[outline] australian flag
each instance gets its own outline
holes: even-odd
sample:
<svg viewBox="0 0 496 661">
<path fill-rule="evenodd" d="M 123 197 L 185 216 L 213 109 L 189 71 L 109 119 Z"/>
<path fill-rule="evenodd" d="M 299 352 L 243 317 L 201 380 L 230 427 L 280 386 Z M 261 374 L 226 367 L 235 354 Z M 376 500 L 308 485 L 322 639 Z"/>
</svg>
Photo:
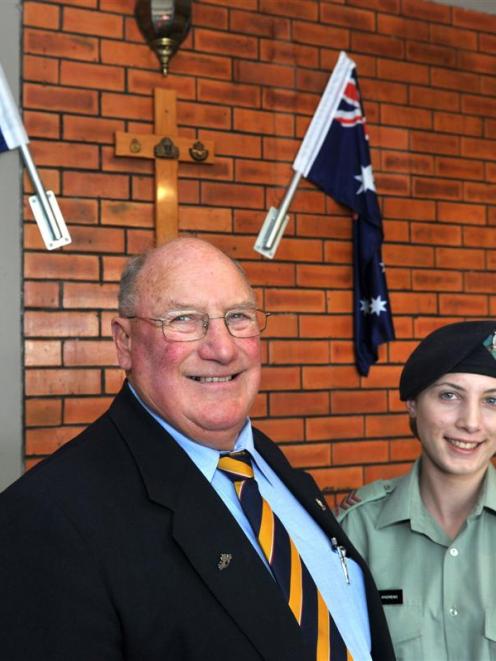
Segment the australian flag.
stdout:
<svg viewBox="0 0 496 661">
<path fill-rule="evenodd" d="M 6 76 L 0 64 L 0 152 L 11 150 L 28 143 L 28 138 L 20 117 L 18 110 L 11 93 Z"/>
<path fill-rule="evenodd" d="M 356 364 L 359 373 L 366 376 L 371 365 L 378 361 L 377 346 L 395 338 L 385 274 L 381 253 L 383 238 L 382 222 L 376 194 L 364 117 L 361 104 L 355 63 L 342 53 L 300 149 L 301 153 L 315 119 L 318 123 L 307 145 L 307 152 L 303 154 L 300 163 L 302 174 L 338 202 L 353 210 L 354 296 L 354 337 Z M 293 166 L 297 170 L 299 153 Z"/>
</svg>

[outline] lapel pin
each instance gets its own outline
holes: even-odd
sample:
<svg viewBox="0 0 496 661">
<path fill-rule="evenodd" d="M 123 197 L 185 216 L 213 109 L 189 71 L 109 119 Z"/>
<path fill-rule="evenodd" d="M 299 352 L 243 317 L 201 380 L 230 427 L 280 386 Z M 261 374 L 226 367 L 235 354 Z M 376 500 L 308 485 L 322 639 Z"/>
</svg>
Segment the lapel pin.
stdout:
<svg viewBox="0 0 496 661">
<path fill-rule="evenodd" d="M 321 508 L 321 510 L 325 511 L 326 510 L 326 506 L 323 501 L 319 498 L 316 498 L 315 501 L 317 505 Z"/>
<path fill-rule="evenodd" d="M 222 571 L 228 567 L 231 561 L 232 557 L 233 556 L 229 553 L 221 553 L 219 557 L 219 560 L 217 565 L 218 569 Z"/>
</svg>

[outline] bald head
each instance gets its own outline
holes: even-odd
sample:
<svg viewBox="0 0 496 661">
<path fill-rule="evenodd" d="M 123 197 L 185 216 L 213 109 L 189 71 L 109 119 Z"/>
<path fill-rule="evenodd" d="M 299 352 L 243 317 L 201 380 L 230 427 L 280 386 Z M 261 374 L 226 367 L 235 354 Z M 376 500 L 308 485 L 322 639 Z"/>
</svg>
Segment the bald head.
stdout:
<svg viewBox="0 0 496 661">
<path fill-rule="evenodd" d="M 178 266 L 185 263 L 208 264 L 210 260 L 218 259 L 234 266 L 244 279 L 247 286 L 251 291 L 251 287 L 240 264 L 228 256 L 219 249 L 207 241 L 193 237 L 178 237 L 162 245 L 130 259 L 122 272 L 118 297 L 119 309 L 119 315 L 123 317 L 133 316 L 136 312 L 142 283 L 146 281 L 147 285 L 153 285 L 147 289 L 155 290 L 157 297 L 159 293 L 156 289 L 157 277 L 162 281 L 167 272 L 171 272 Z"/>
</svg>

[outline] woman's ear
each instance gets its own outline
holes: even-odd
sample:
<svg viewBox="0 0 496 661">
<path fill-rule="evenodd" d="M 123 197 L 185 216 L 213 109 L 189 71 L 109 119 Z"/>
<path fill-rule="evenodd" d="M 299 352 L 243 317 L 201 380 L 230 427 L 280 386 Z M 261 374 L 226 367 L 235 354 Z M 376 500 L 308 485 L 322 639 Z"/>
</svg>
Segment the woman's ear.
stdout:
<svg viewBox="0 0 496 661">
<path fill-rule="evenodd" d="M 406 402 L 406 406 L 409 414 L 411 418 L 415 418 L 416 416 L 416 400 L 407 400 Z"/>
</svg>

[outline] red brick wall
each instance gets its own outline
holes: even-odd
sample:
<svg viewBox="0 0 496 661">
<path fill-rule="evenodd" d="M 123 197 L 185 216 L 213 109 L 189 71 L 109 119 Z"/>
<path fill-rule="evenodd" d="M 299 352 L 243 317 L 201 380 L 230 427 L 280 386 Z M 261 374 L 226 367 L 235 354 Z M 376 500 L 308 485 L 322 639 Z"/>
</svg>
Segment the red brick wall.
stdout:
<svg viewBox="0 0 496 661">
<path fill-rule="evenodd" d="M 418 451 L 396 391 L 401 364 L 420 338 L 439 324 L 461 318 L 496 315 L 496 17 L 418 0 L 211 0 L 194 2 L 194 28 L 163 79 L 155 57 L 143 42 L 132 15 L 134 0 L 25 0 L 24 5 L 24 114 L 35 158 L 47 186 L 56 192 L 74 241 L 69 247 L 53 253 L 45 251 L 29 211 L 25 206 L 25 394 L 26 456 L 28 466 L 61 445 L 104 410 L 121 383 L 109 332 L 120 270 L 127 256 L 150 246 L 153 240 L 153 164 L 113 156 L 114 130 L 152 131 L 152 89 L 159 86 L 177 90 L 180 133 L 216 140 L 215 166 L 180 165 L 180 229 L 204 236 L 243 262 L 267 311 L 288 313 L 274 319 L 264 342 L 265 362 L 263 385 L 253 413 L 257 424 L 280 442 L 294 464 L 310 468 L 322 486 L 339 492 L 379 477 L 403 473 Z M 398 340 L 381 348 L 381 360 L 366 379 L 358 376 L 353 363 L 351 301 L 351 222 L 349 213 L 304 181 L 294 199 L 290 224 L 274 261 L 264 261 L 252 247 L 269 205 L 278 206 L 292 173 L 291 162 L 341 48 L 357 61 L 372 147 L 373 166 L 384 219 L 386 265 Z"/>
</svg>

